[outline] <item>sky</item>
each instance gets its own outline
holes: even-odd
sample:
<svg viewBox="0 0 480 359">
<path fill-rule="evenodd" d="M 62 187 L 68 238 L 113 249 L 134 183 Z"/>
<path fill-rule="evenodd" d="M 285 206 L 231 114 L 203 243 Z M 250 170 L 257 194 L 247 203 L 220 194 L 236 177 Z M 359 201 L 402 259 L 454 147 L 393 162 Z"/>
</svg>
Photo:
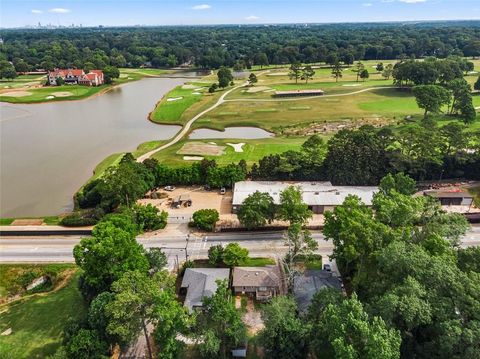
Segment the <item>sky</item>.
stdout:
<svg viewBox="0 0 480 359">
<path fill-rule="evenodd" d="M 480 0 L 253 0 L 217 0 L 213 1 L 205 0 L 196 1 L 172 0 L 23 0 L 0 0 L 0 27 L 19 27 L 37 25 L 37 23 L 67 26 L 71 24 L 89 26 L 178 25 L 234 24 L 277 23 L 314 23 L 402 21 L 480 19 Z"/>
</svg>

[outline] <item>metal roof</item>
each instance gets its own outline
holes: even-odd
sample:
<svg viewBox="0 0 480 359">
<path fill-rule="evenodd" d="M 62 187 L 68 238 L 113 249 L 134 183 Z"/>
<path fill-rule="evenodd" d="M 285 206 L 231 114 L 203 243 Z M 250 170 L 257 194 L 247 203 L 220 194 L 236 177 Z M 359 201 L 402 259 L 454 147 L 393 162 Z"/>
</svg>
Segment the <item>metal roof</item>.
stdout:
<svg viewBox="0 0 480 359">
<path fill-rule="evenodd" d="M 235 183 L 233 197 L 232 205 L 241 205 L 245 199 L 256 191 L 268 193 L 273 199 L 275 204 L 280 204 L 280 193 L 290 186 L 299 186 L 302 192 L 303 201 L 310 206 L 334 206 L 341 205 L 348 195 L 356 195 L 367 205 L 371 205 L 374 193 L 378 192 L 378 187 L 374 186 L 334 186 L 329 182 L 291 182 L 269 181 L 243 181 Z"/>
</svg>

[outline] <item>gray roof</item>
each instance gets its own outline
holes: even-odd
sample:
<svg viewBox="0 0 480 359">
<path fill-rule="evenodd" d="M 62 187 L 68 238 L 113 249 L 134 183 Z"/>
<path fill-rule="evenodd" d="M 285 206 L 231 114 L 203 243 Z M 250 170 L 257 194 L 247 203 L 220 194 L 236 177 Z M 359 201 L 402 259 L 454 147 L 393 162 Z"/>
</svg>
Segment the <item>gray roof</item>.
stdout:
<svg viewBox="0 0 480 359">
<path fill-rule="evenodd" d="M 193 307 L 202 306 L 203 298 L 206 297 L 211 297 L 215 292 L 217 288 L 216 280 L 229 280 L 230 269 L 216 268 L 187 268 L 184 275 L 181 286 L 183 288 L 187 288 L 187 292 L 184 304 L 191 312 Z"/>
<path fill-rule="evenodd" d="M 280 193 L 289 186 L 297 186 L 301 188 L 303 200 L 307 205 L 312 206 L 318 205 L 325 206 L 334 206 L 341 205 L 348 195 L 356 195 L 367 205 L 371 205 L 374 193 L 378 192 L 378 187 L 372 186 L 334 186 L 329 182 L 290 182 L 268 181 L 243 181 L 235 183 L 232 205 L 241 205 L 247 197 L 256 191 L 269 193 L 277 205 L 280 201 Z"/>
<path fill-rule="evenodd" d="M 314 295 L 320 290 L 326 288 L 333 288 L 341 290 L 341 283 L 337 277 L 332 275 L 332 273 L 324 270 L 307 270 L 301 275 L 294 278 L 294 295 L 300 311 L 306 311 L 312 300 Z"/>
<path fill-rule="evenodd" d="M 233 275 L 232 284 L 233 287 L 248 287 L 246 286 L 255 287 L 280 287 L 280 273 L 277 265 L 271 265 L 270 266 L 260 267 L 235 267 L 233 271 Z"/>
</svg>

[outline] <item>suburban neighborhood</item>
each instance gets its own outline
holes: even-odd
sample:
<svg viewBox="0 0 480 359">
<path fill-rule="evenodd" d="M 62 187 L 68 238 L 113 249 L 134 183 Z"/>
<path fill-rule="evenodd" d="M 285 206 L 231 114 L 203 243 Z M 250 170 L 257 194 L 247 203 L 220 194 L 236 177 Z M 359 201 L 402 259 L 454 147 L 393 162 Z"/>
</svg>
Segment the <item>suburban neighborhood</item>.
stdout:
<svg viewBox="0 0 480 359">
<path fill-rule="evenodd" d="M 144 1 L 2 1 L 0 26 L 0 358 L 13 359 L 437 359 L 480 359 L 480 10 L 467 0 L 311 1 Z"/>
</svg>

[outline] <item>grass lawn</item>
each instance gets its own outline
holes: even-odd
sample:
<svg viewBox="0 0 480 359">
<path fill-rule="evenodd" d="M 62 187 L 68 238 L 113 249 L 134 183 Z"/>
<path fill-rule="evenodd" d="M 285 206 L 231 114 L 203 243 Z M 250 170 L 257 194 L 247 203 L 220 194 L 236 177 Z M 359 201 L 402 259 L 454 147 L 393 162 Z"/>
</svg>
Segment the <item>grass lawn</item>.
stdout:
<svg viewBox="0 0 480 359">
<path fill-rule="evenodd" d="M 248 267 L 263 267 L 269 265 L 273 265 L 275 264 L 275 260 L 271 258 L 267 258 L 259 257 L 251 258 L 249 257 L 248 259 L 240 263 L 239 262 L 239 266 Z"/>
<path fill-rule="evenodd" d="M 205 94 L 210 84 L 204 83 L 193 82 L 182 86 L 178 86 L 165 95 L 157 105 L 150 115 L 150 119 L 154 122 L 168 124 L 177 124 L 182 125 L 186 120 L 191 119 L 182 116 L 186 111 L 188 109 L 198 102 L 202 103 L 210 103 L 210 101 L 218 96 L 207 94 Z M 202 111 L 197 105 L 198 112 Z M 189 88 L 185 88 L 186 85 Z"/>
<path fill-rule="evenodd" d="M 27 285 L 31 283 L 32 280 L 43 275 L 48 275 L 52 280 L 52 284 L 53 286 L 67 276 L 69 271 L 76 267 L 72 264 L 0 264 L 0 301 L 8 295 L 24 294 L 23 285 Z"/>
<path fill-rule="evenodd" d="M 232 139 L 208 140 L 208 142 L 215 142 L 217 145 L 226 146 L 225 154 L 221 156 L 204 156 L 205 158 L 214 159 L 220 165 L 226 165 L 232 163 L 237 163 L 243 159 L 247 161 L 247 164 L 252 164 L 268 154 L 282 153 L 288 150 L 294 150 L 299 149 L 301 145 L 305 142 L 306 138 L 297 138 L 275 137 L 276 138 L 260 139 L 254 140 Z M 182 140 L 176 144 L 162 151 L 156 153 L 153 157 L 163 164 L 174 166 L 188 165 L 192 161 L 183 161 L 184 154 L 180 155 L 176 152 L 187 142 L 205 142 L 194 140 Z M 246 144 L 242 148 L 244 152 L 235 152 L 231 146 L 226 145 L 226 143 L 240 143 L 242 142 Z"/>
<path fill-rule="evenodd" d="M 76 100 L 88 97 L 98 93 L 103 90 L 107 89 L 110 86 L 105 85 L 94 87 L 75 85 L 64 85 L 62 86 L 47 86 L 42 88 L 30 89 L 25 89 L 25 91 L 31 94 L 27 96 L 17 97 L 5 96 L 0 93 L 0 101 L 14 103 L 33 103 L 53 101 Z M 71 93 L 67 96 L 57 96 L 56 93 Z M 49 96 L 54 96 L 48 100 Z"/>
<path fill-rule="evenodd" d="M 58 225 L 61 219 L 59 216 L 48 216 L 46 217 L 38 217 L 39 218 L 43 219 L 43 223 L 47 225 Z M 0 226 L 6 226 L 11 225 L 14 220 L 19 219 L 37 219 L 37 217 L 33 217 L 29 217 L 27 218 L 24 217 L 20 218 L 0 218 Z"/>
<path fill-rule="evenodd" d="M 78 274 L 71 279 L 67 286 L 55 292 L 45 295 L 38 295 L 3 307 L 4 312 L 0 315 L 0 333 L 11 327 L 13 333 L 8 336 L 0 336 L 0 357 L 6 359 L 43 358 L 54 353 L 61 344 L 61 334 L 66 321 L 71 318 L 78 318 L 86 314 L 86 308 L 78 288 Z"/>
</svg>

